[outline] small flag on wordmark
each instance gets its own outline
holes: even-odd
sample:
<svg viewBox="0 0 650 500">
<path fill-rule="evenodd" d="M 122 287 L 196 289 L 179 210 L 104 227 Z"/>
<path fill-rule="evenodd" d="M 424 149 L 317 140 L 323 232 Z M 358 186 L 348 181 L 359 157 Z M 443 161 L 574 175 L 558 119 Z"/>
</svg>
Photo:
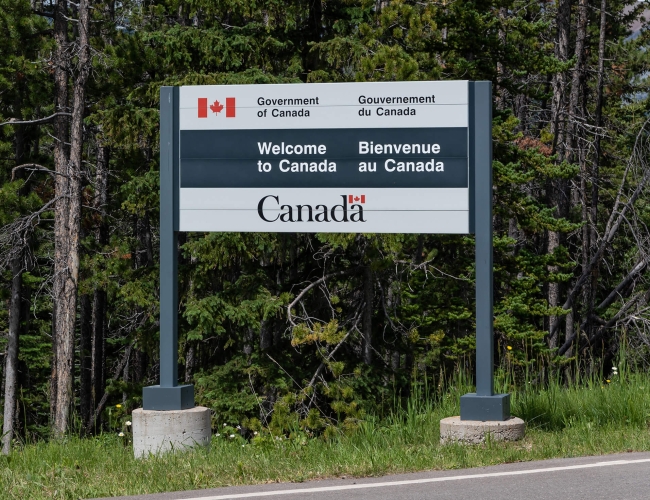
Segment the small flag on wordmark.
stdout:
<svg viewBox="0 0 650 500">
<path fill-rule="evenodd" d="M 348 203 L 352 204 L 353 203 L 365 203 L 365 195 L 348 195 Z"/>
</svg>

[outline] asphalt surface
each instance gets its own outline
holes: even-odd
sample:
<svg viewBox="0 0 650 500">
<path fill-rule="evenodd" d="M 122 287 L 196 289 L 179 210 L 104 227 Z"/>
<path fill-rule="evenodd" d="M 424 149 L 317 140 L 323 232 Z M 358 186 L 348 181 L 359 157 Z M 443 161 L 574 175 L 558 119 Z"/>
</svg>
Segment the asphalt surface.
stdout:
<svg viewBox="0 0 650 500">
<path fill-rule="evenodd" d="M 628 453 L 615 455 L 529 462 L 470 469 L 426 472 L 388 476 L 376 478 L 323 480 L 300 483 L 281 483 L 266 485 L 231 487 L 206 490 L 123 497 L 119 499 L 140 500 L 223 500 L 243 498 L 266 500 L 358 500 L 382 499 L 391 500 L 459 500 L 469 499 L 484 500 L 601 500 L 650 500 L 650 453 Z"/>
</svg>

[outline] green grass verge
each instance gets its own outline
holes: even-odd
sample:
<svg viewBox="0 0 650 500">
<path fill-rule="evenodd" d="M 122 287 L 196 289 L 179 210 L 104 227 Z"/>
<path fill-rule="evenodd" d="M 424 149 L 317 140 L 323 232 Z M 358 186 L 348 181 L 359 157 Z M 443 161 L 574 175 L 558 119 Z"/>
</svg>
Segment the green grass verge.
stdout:
<svg viewBox="0 0 650 500">
<path fill-rule="evenodd" d="M 104 435 L 90 439 L 71 437 L 62 442 L 45 442 L 28 445 L 0 460 L 0 489 L 2 498 L 30 499 L 51 498 L 81 498 L 135 494 L 284 481 L 301 481 L 341 476 L 370 476 L 433 469 L 453 469 L 539 459 L 650 450 L 650 434 L 647 424 L 650 412 L 650 376 L 636 375 L 609 384 L 591 383 L 585 387 L 568 389 L 555 385 L 547 390 L 513 394 L 513 414 L 528 420 L 528 430 L 524 440 L 512 443 L 490 443 L 475 446 L 439 445 L 439 419 L 458 413 L 458 391 L 451 392 L 434 405 L 425 402 L 413 403 L 407 409 L 381 421 L 370 418 L 351 434 L 327 441 L 319 439 L 260 440 L 253 444 L 221 437 L 214 439 L 211 448 L 135 461 L 131 448 L 115 435 Z"/>
</svg>

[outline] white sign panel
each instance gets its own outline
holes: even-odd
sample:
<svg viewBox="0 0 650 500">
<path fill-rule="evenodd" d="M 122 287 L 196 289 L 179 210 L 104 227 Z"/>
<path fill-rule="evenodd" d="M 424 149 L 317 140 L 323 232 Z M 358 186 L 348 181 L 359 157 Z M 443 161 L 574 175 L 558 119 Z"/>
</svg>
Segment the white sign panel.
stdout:
<svg viewBox="0 0 650 500">
<path fill-rule="evenodd" d="M 468 82 L 409 82 L 266 85 L 192 86 L 179 88 L 180 167 L 179 230 L 184 231 L 335 232 L 432 233 L 469 233 L 469 209 L 468 127 L 469 123 Z"/>
</svg>

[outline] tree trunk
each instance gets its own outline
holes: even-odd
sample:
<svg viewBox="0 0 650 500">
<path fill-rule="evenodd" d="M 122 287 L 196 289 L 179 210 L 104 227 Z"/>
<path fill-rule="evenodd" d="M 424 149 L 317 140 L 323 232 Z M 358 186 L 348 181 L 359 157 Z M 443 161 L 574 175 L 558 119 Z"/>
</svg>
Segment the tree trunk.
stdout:
<svg viewBox="0 0 650 500">
<path fill-rule="evenodd" d="M 560 283 L 556 282 L 548 282 L 548 303 L 549 307 L 556 307 L 560 306 Z M 561 317 L 554 315 L 550 315 L 549 320 L 549 332 L 551 332 L 548 341 L 549 347 L 552 349 L 558 346 L 557 337 L 557 332 L 555 328 L 556 323 L 560 321 Z M 554 252 L 561 244 L 561 233 L 556 231 L 549 231 L 548 238 L 547 252 L 550 254 Z M 552 265 L 548 267 L 549 273 L 557 273 L 559 270 L 558 266 Z"/>
<path fill-rule="evenodd" d="M 608 0 L 601 0 L 600 13 L 600 27 L 598 51 L 597 90 L 595 117 L 595 123 L 596 131 L 594 141 L 594 157 L 591 172 L 591 202 L 589 214 L 589 258 L 593 257 L 598 236 L 597 229 L 600 178 L 599 180 L 599 164 L 601 153 L 601 141 L 602 135 L 601 128 L 603 124 L 602 114 L 603 102 L 605 49 L 607 16 L 606 9 Z M 585 329 L 589 338 L 593 335 L 591 318 L 593 311 L 596 294 L 599 269 L 597 264 L 592 271 L 591 282 L 589 286 L 589 298 L 586 309 L 586 324 Z"/>
<path fill-rule="evenodd" d="M 96 407 L 104 392 L 105 384 L 105 326 L 106 304 L 106 291 L 97 288 L 94 292 L 93 297 L 93 315 L 91 357 L 91 379 L 93 407 Z"/>
<path fill-rule="evenodd" d="M 604 87 L 604 69 L 607 15 L 606 10 L 607 4 L 607 0 L 601 0 L 600 15 L 600 29 L 599 38 L 598 61 L 597 98 L 596 100 L 595 121 L 597 129 L 595 140 L 594 157 L 594 163 L 592 169 L 592 195 L 590 211 L 591 217 L 591 240 L 596 242 L 597 234 L 596 229 L 599 192 L 599 163 L 601 151 L 601 143 L 602 133 L 599 131 L 602 126 L 603 93 Z"/>
<path fill-rule="evenodd" d="M 551 105 L 551 132 L 553 136 L 553 152 L 558 154 L 558 161 L 563 161 L 565 150 L 565 130 L 563 117 L 564 111 L 566 80 L 566 75 L 564 71 L 559 71 L 552 80 L 553 94 Z M 571 14 L 571 0 L 559 0 L 556 18 L 557 30 L 557 41 L 555 49 L 555 56 L 559 61 L 564 62 L 568 61 Z M 549 204 L 556 209 L 556 216 L 565 217 L 568 211 L 569 184 L 565 179 L 556 179 L 549 183 Z M 558 307 L 560 303 L 561 283 L 553 282 L 548 282 L 547 298 L 549 307 Z M 548 231 L 547 253 L 552 255 L 562 243 L 563 236 L 559 231 Z M 549 315 L 549 333 L 554 331 L 556 323 L 561 319 L 555 315 Z M 548 340 L 549 348 L 557 347 L 557 338 L 555 334 L 551 333 Z M 558 266 L 548 266 L 549 273 L 558 273 Z"/>
<path fill-rule="evenodd" d="M 92 305 L 90 296 L 87 294 L 83 294 L 80 299 L 80 392 L 79 396 L 80 400 L 80 411 L 83 428 L 87 427 L 93 409 L 92 400 L 92 378 L 91 374 L 92 366 Z"/>
<path fill-rule="evenodd" d="M 528 125 L 527 114 L 529 104 L 527 96 L 523 94 L 517 94 L 515 98 L 513 103 L 515 116 L 516 116 L 519 122 L 516 130 L 526 133 L 528 129 Z"/>
<path fill-rule="evenodd" d="M 585 47 L 588 18 L 588 4 L 587 0 L 579 0 L 575 50 L 574 55 L 576 61 L 572 78 L 569 105 L 567 112 L 568 118 L 566 139 L 569 145 L 568 158 L 569 161 L 575 161 L 575 150 L 577 145 L 576 128 L 577 123 L 581 84 L 584 78 L 586 55 Z"/>
<path fill-rule="evenodd" d="M 96 422 L 99 416 L 102 412 L 105 407 L 108 397 L 108 393 L 105 392 L 99 400 L 95 409 L 91 416 L 89 424 L 85 431 L 89 433 L 95 425 Z M 112 377 L 116 381 L 122 371 L 125 367 L 129 359 L 134 344 L 132 343 L 126 347 L 124 355 L 122 359 L 118 365 Z"/>
<path fill-rule="evenodd" d="M 399 351 L 395 350 L 391 352 L 390 362 L 391 364 L 391 368 L 394 374 L 399 370 L 400 366 L 400 360 L 401 356 Z"/>
<path fill-rule="evenodd" d="M 272 329 L 266 320 L 262 320 L 260 323 L 260 350 L 264 351 L 269 349 L 272 345 L 273 341 Z"/>
<path fill-rule="evenodd" d="M 67 36 L 68 24 L 66 17 L 67 13 L 67 0 L 58 0 L 54 12 L 54 20 L 53 24 L 55 45 L 54 72 L 55 112 L 68 112 L 68 58 L 67 54 L 68 42 Z M 54 143 L 54 163 L 56 171 L 65 174 L 68 162 L 68 116 L 58 115 L 54 120 L 54 135 L 56 139 Z M 58 406 L 57 402 L 58 390 L 58 373 L 57 364 L 58 360 L 56 349 L 58 336 L 57 323 L 57 308 L 55 299 L 52 314 L 52 333 L 53 353 L 50 382 L 50 411 L 52 423 L 54 422 L 55 410 Z M 56 195 L 61 196 L 57 184 Z M 66 179 L 60 175 L 56 179 Z"/>
<path fill-rule="evenodd" d="M 363 325 L 363 362 L 367 365 L 371 365 L 373 360 L 372 339 L 372 315 L 374 294 L 373 291 L 373 274 L 370 267 L 366 266 L 364 270 L 364 298 L 365 304 L 362 323 Z"/>
<path fill-rule="evenodd" d="M 506 76 L 503 62 L 497 59 L 497 81 L 495 87 L 495 105 L 498 110 L 504 110 L 506 105 L 506 91 L 503 85 Z M 505 7 L 500 7 L 498 12 L 499 26 L 497 34 L 500 46 L 498 49 L 505 48 L 506 43 L 506 33 L 503 28 L 504 23 L 507 15 L 507 11 Z"/>
<path fill-rule="evenodd" d="M 11 449 L 11 443 L 14 433 L 14 418 L 16 411 L 16 396 L 18 365 L 18 347 L 21 311 L 22 271 L 22 251 L 12 260 L 11 267 L 12 277 L 10 311 L 9 312 L 9 325 L 7 349 L 5 368 L 4 413 L 2 444 L 2 453 L 7 456 Z"/>
<path fill-rule="evenodd" d="M 133 381 L 138 384 L 143 382 L 146 373 L 147 363 L 147 357 L 145 353 L 139 350 L 135 350 L 133 356 L 134 356 Z"/>
<path fill-rule="evenodd" d="M 254 338 L 254 332 L 252 328 L 248 327 L 244 335 L 244 339 L 243 354 L 250 358 L 253 351 L 253 347 L 252 345 Z"/>
<path fill-rule="evenodd" d="M 553 136 L 553 153 L 558 149 L 563 150 L 562 118 L 564 103 L 564 91 L 566 87 L 566 75 L 564 71 L 560 71 L 554 75 L 552 82 L 553 94 L 551 105 L 551 132 Z M 559 0 L 556 17 L 557 35 L 555 50 L 555 57 L 561 62 L 566 62 L 568 59 L 570 32 L 571 8 L 571 0 Z"/>
<path fill-rule="evenodd" d="M 188 344 L 185 356 L 185 375 L 184 380 L 186 384 L 190 384 L 192 382 L 192 378 L 194 370 L 195 360 L 195 341 L 189 341 Z"/>
<path fill-rule="evenodd" d="M 583 269 L 588 266 L 590 258 L 587 195 L 587 185 L 586 156 L 581 149 L 581 138 L 583 134 L 577 119 L 584 118 L 579 111 L 581 98 L 584 104 L 584 88 L 583 83 L 585 76 L 586 52 L 585 48 L 588 22 L 588 0 L 579 0 L 578 9 L 578 16 L 576 32 L 576 42 L 574 56 L 576 60 L 572 79 L 568 113 L 567 140 L 569 147 L 567 158 L 572 162 L 579 161 L 581 175 L 580 184 L 581 198 L 579 202 L 581 206 L 583 226 L 582 235 L 582 263 Z M 566 322 L 565 335 L 565 341 L 573 337 L 573 313 L 570 312 Z M 584 291 L 586 302 L 590 301 L 589 297 L 590 287 L 585 287 Z M 567 357 L 571 356 L 567 350 Z"/>
<path fill-rule="evenodd" d="M 13 254 L 10 267 L 12 275 L 11 290 L 9 310 L 9 322 L 7 336 L 7 346 L 4 376 L 4 410 L 2 440 L 2 453 L 7 456 L 11 450 L 11 443 L 15 430 L 14 426 L 17 411 L 16 396 L 18 381 L 18 357 L 20 325 L 22 311 L 21 302 L 23 265 L 22 261 L 23 255 L 23 248 L 13 248 Z M 17 127 L 15 134 L 15 157 L 16 165 L 22 164 L 25 154 L 25 135 L 23 127 Z M 16 110 L 17 116 L 22 116 L 22 98 L 21 93 L 23 86 L 19 79 L 16 103 Z M 17 177 L 22 177 L 22 172 L 18 172 Z M 20 189 L 19 195 L 24 194 Z"/>
<path fill-rule="evenodd" d="M 93 409 L 97 407 L 103 395 L 105 387 L 105 334 L 107 297 L 105 291 L 96 287 L 93 293 L 92 335 L 91 346 L 91 373 L 92 403 Z M 110 148 L 99 145 L 97 152 L 97 165 L 95 179 L 95 192 L 94 207 L 101 216 L 101 220 L 96 228 L 95 235 L 96 244 L 101 250 L 108 242 L 108 229 L 105 221 L 106 207 L 108 199 L 109 149 Z"/>
<path fill-rule="evenodd" d="M 70 159 L 64 164 L 57 164 L 55 194 L 58 198 L 55 209 L 54 236 L 55 253 L 54 260 L 54 282 L 53 289 L 56 323 L 55 327 L 54 356 L 56 363 L 56 403 L 54 407 L 53 432 L 56 437 L 61 437 L 67 432 L 70 410 L 73 400 L 72 384 L 73 374 L 74 339 L 79 271 L 79 246 L 81 207 L 81 172 L 83 140 L 83 122 L 85 107 L 85 88 L 90 68 L 89 23 L 89 11 L 88 0 L 80 0 L 78 7 L 78 36 L 76 42 L 78 48 L 76 65 L 78 72 L 75 78 L 72 91 L 73 95 L 72 117 L 70 135 Z"/>
<path fill-rule="evenodd" d="M 137 247 L 135 250 L 135 268 L 137 269 L 148 266 L 153 260 L 153 251 L 151 231 L 151 227 L 147 216 L 142 217 L 136 216 L 135 225 L 135 236 L 138 242 Z"/>
<path fill-rule="evenodd" d="M 309 0 L 309 12 L 308 25 L 307 29 L 309 34 L 309 39 L 311 42 L 318 43 L 321 41 L 323 28 L 323 4 L 322 0 Z M 310 51 L 311 48 L 308 44 L 305 49 L 305 62 L 304 66 L 307 71 L 313 71 L 318 69 L 319 65 L 319 57 L 317 51 Z"/>
<path fill-rule="evenodd" d="M 123 374 L 123 380 L 125 384 L 126 388 L 128 385 L 130 378 L 130 369 L 129 371 L 130 365 L 130 354 L 131 350 L 127 358 L 124 369 Z M 126 405 L 128 395 L 126 391 L 123 391 L 122 396 L 122 403 L 125 407 Z"/>
</svg>

